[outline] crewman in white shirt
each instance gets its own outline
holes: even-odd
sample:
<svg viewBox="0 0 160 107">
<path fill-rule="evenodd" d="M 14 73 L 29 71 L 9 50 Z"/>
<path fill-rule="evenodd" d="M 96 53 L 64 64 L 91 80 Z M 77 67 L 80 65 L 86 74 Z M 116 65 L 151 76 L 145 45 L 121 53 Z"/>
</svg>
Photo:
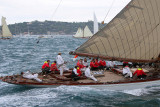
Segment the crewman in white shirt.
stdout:
<svg viewBox="0 0 160 107">
<path fill-rule="evenodd" d="M 97 79 L 92 75 L 91 74 L 90 68 L 87 66 L 86 65 L 85 76 L 94 80 L 95 81 L 97 81 Z"/>
<path fill-rule="evenodd" d="M 60 75 L 63 76 L 63 72 L 69 70 L 66 66 L 65 62 L 62 57 L 60 52 L 59 54 L 58 52 L 58 56 L 56 58 L 57 63 L 58 67 L 60 70 Z"/>
</svg>

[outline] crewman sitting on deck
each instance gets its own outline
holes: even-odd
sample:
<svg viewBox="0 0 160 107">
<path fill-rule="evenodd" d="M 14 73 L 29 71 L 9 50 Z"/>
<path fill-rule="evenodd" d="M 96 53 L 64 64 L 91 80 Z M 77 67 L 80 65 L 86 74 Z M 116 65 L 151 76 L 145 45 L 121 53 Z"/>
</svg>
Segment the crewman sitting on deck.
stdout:
<svg viewBox="0 0 160 107">
<path fill-rule="evenodd" d="M 59 71 L 56 64 L 56 61 L 54 61 L 51 65 L 50 70 L 54 72 L 54 73 L 58 73 Z"/>
<path fill-rule="evenodd" d="M 83 61 L 83 59 L 80 59 L 79 61 L 78 59 L 77 66 L 79 66 L 80 70 L 82 68 L 84 68 Z"/>
<path fill-rule="evenodd" d="M 50 60 L 47 60 L 47 62 L 46 60 L 42 66 L 42 73 L 45 74 L 50 73 L 50 65 L 49 67 Z"/>
<path fill-rule="evenodd" d="M 98 66 L 99 67 L 97 60 L 96 62 L 96 59 L 92 59 L 92 61 L 90 63 L 91 70 L 98 70 Z"/>
<path fill-rule="evenodd" d="M 84 67 L 88 66 L 87 59 L 88 58 L 84 58 L 83 63 Z"/>
<path fill-rule="evenodd" d="M 132 72 L 131 72 L 129 67 L 128 64 L 123 64 L 123 68 L 124 66 L 123 70 L 123 74 L 125 77 L 129 77 L 132 78 Z"/>
<path fill-rule="evenodd" d="M 94 80 L 95 81 L 97 81 L 97 79 L 92 75 L 91 74 L 90 68 L 87 66 L 86 65 L 85 76 L 87 77 Z"/>
<path fill-rule="evenodd" d="M 71 75 L 72 80 L 75 81 L 79 79 L 81 75 L 81 72 L 78 66 L 75 66 L 75 67 L 72 72 Z"/>
<path fill-rule="evenodd" d="M 106 69 L 106 64 L 105 60 L 101 59 L 99 62 L 99 69 L 104 70 L 105 67 Z"/>
<path fill-rule="evenodd" d="M 146 78 L 146 75 L 141 67 L 139 67 L 133 74 L 133 75 L 137 74 L 137 76 L 139 79 L 143 79 Z"/>
</svg>

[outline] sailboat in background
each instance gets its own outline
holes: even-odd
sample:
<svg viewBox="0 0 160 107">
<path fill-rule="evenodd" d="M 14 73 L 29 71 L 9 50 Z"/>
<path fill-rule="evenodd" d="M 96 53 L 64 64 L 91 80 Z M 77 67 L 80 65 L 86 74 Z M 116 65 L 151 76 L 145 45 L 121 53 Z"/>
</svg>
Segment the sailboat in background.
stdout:
<svg viewBox="0 0 160 107">
<path fill-rule="evenodd" d="M 10 31 L 8 27 L 6 22 L 6 18 L 2 16 L 1 22 L 2 26 L 2 33 L 1 31 L 2 34 L 0 39 L 11 39 L 13 36 Z"/>
<path fill-rule="evenodd" d="M 78 28 L 77 32 L 76 33 L 73 37 L 78 38 L 88 38 L 92 36 L 93 35 L 89 28 L 88 27 L 87 25 L 84 29 L 83 31 L 81 28 Z"/>
<path fill-rule="evenodd" d="M 93 28 L 94 34 L 98 32 L 99 28 L 97 19 L 95 13 L 94 14 L 94 22 L 93 26 L 95 26 Z"/>
<path fill-rule="evenodd" d="M 83 36 L 83 30 L 80 28 L 79 27 L 76 33 L 73 37 L 78 38 L 84 37 Z"/>
</svg>

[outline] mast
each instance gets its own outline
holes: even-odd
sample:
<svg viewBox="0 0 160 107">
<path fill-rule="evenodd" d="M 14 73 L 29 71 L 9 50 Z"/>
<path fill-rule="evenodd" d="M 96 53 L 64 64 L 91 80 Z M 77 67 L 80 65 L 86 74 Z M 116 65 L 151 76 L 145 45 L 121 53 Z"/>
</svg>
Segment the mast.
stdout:
<svg viewBox="0 0 160 107">
<path fill-rule="evenodd" d="M 126 61 L 135 62 L 153 62 L 158 60 L 159 58 L 158 57 L 160 53 L 160 36 L 159 38 L 160 30 L 160 8 L 158 4 L 160 4 L 160 0 L 133 0 L 127 4 L 121 11 L 121 12 L 116 15 L 106 26 L 91 37 L 88 41 L 83 44 L 73 52 L 69 53 L 74 54 L 81 56 L 95 57 L 99 57 L 104 58 L 110 60 Z"/>
</svg>

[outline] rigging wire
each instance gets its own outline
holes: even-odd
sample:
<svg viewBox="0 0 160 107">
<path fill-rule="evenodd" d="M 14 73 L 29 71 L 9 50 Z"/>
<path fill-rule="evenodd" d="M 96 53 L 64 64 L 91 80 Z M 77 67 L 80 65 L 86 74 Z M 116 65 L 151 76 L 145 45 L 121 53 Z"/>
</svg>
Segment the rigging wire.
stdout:
<svg viewBox="0 0 160 107">
<path fill-rule="evenodd" d="M 113 0 L 113 1 L 105 17 L 103 21 L 102 20 L 102 24 L 104 24 L 104 22 L 108 15 L 111 9 L 112 8 L 115 1 L 116 0 Z"/>
<path fill-rule="evenodd" d="M 62 0 L 60 0 L 59 4 L 58 5 L 54 11 L 51 17 L 51 21 L 52 20 L 56 13 L 62 2 Z"/>
<path fill-rule="evenodd" d="M 62 2 L 62 0 L 60 0 L 59 4 L 58 5 L 54 11 L 52 15 L 51 20 L 53 18 L 59 7 Z M 37 40 L 35 45 L 34 46 L 34 50 L 37 48 L 38 43 L 40 43 L 41 38 L 37 38 L 39 39 Z M 26 64 L 24 64 L 21 69 L 26 68 Z M 30 55 L 32 55 L 34 51 L 32 51 L 31 51 Z"/>
</svg>

